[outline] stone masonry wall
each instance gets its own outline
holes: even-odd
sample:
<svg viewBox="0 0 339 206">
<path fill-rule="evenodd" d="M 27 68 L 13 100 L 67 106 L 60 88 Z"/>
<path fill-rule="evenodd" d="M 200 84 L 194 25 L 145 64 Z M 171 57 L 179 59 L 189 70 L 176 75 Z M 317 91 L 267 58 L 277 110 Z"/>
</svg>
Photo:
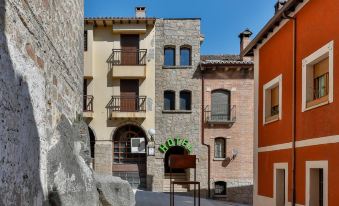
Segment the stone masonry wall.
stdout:
<svg viewBox="0 0 339 206">
<path fill-rule="evenodd" d="M 79 149 L 78 144 L 72 139 L 77 130 L 73 125 L 77 117 L 82 111 L 82 95 L 83 27 L 83 0 L 61 1 L 49 0 L 24 0 L 20 1 L 10 0 L 0 0 L 0 152 L 0 205 L 30 205 L 57 204 L 66 196 L 74 194 L 85 194 L 93 191 L 92 176 L 88 173 L 83 175 L 81 167 L 85 166 L 76 164 L 75 160 L 79 155 L 71 151 Z M 70 138 L 68 144 L 70 148 L 67 152 L 74 155 L 68 161 L 63 161 L 66 157 L 62 152 L 65 148 L 58 150 L 65 138 Z M 49 201 L 50 195 L 54 196 L 53 201 Z M 54 168 L 50 161 L 59 166 Z M 77 205 L 78 200 L 71 205 Z M 78 158 L 78 162 L 84 161 Z"/>
<path fill-rule="evenodd" d="M 148 183 L 148 187 L 154 191 L 163 191 L 164 165 L 164 154 L 160 153 L 158 149 L 159 145 L 165 142 L 168 137 L 187 137 L 193 145 L 193 149 L 192 154 L 196 154 L 198 159 L 197 172 L 197 180 L 201 181 L 203 193 L 207 188 L 207 148 L 201 145 L 201 134 L 200 130 L 201 112 L 201 81 L 199 77 L 198 67 L 200 60 L 200 19 L 157 19 L 156 26 L 156 41 L 155 45 L 156 49 L 156 81 L 155 85 L 156 89 L 155 110 L 156 108 L 155 124 L 156 136 L 155 134 L 156 153 L 155 157 L 148 157 L 147 165 Z M 169 68 L 163 68 L 164 56 L 164 46 L 168 45 L 175 46 L 176 50 L 176 58 L 177 66 Z M 190 90 L 192 93 L 192 110 L 188 112 L 179 111 L 179 92 L 182 90 Z M 163 111 L 164 95 L 164 90 L 173 90 L 176 94 L 176 110 L 169 113 Z M 180 60 L 180 46 L 187 45 L 192 48 L 192 66 L 188 67 L 179 66 Z M 193 177 L 192 171 L 191 178 Z"/>
</svg>

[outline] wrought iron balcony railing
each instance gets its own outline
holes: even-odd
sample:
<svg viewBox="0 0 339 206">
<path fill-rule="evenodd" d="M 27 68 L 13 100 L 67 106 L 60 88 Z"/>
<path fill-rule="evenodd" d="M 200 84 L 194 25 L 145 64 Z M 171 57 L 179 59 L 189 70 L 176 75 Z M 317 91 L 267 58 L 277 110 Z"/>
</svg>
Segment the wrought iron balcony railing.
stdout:
<svg viewBox="0 0 339 206">
<path fill-rule="evenodd" d="M 205 112 L 205 121 L 208 123 L 234 123 L 236 120 L 236 107 L 235 105 L 231 106 L 227 104 L 221 104 L 217 105 L 213 105 L 213 107 L 207 106 L 206 105 Z"/>
<path fill-rule="evenodd" d="M 114 49 L 113 48 L 111 56 L 108 58 L 107 63 L 111 64 L 112 65 L 146 65 L 146 59 L 147 49 L 130 50 Z"/>
<path fill-rule="evenodd" d="M 106 106 L 106 110 L 107 109 L 109 114 L 113 112 L 146 112 L 146 96 L 137 96 L 133 97 L 123 96 L 112 96 L 111 100 L 109 102 Z"/>
<path fill-rule="evenodd" d="M 84 95 L 83 98 L 83 111 L 86 112 L 93 112 L 93 103 L 94 99 L 93 95 Z"/>
</svg>

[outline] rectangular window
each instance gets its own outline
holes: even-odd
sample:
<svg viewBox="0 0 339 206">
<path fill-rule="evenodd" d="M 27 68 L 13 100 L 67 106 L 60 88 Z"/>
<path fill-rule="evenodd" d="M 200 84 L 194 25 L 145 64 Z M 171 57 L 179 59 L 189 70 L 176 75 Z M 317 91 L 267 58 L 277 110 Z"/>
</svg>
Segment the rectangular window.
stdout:
<svg viewBox="0 0 339 206">
<path fill-rule="evenodd" d="M 181 91 L 180 94 L 180 110 L 191 110 L 191 92 L 187 91 Z"/>
<path fill-rule="evenodd" d="M 180 51 L 180 65 L 184 66 L 188 66 L 191 65 L 191 52 L 190 48 L 181 48 Z"/>
<path fill-rule="evenodd" d="M 215 141 L 215 158 L 226 158 L 226 140 L 223 138 L 216 138 Z"/>
<path fill-rule="evenodd" d="M 165 48 L 164 53 L 164 65 L 167 66 L 175 66 L 175 48 Z"/>
<path fill-rule="evenodd" d="M 86 31 L 88 30 L 84 31 L 84 51 L 87 51 L 88 49 L 88 31 Z"/>
<path fill-rule="evenodd" d="M 171 91 L 165 91 L 164 94 L 164 110 L 175 110 L 175 92 Z"/>
<path fill-rule="evenodd" d="M 326 45 L 304 59 L 303 58 L 302 79 L 302 111 L 304 111 L 327 104 L 333 102 L 333 42 L 331 42 Z"/>
<path fill-rule="evenodd" d="M 282 75 L 279 75 L 279 76 L 272 80 L 266 84 L 264 86 L 263 110 L 264 114 L 263 119 L 264 117 L 264 124 L 267 123 L 278 120 L 281 118 L 281 108 L 282 99 L 281 101 L 282 93 Z"/>
</svg>

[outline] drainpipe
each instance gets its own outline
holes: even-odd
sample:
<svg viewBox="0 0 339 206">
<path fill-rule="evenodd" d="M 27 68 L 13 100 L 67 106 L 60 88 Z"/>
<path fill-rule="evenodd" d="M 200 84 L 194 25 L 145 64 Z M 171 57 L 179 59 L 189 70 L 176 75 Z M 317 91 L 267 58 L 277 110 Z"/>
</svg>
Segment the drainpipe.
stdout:
<svg viewBox="0 0 339 206">
<path fill-rule="evenodd" d="M 204 71 L 201 71 L 202 88 L 201 92 L 202 91 L 201 115 L 202 115 L 201 122 L 201 137 L 202 145 L 206 146 L 208 150 L 208 197 L 211 198 L 210 181 L 210 164 L 211 160 L 210 153 L 210 145 L 209 145 L 205 143 L 204 126 L 205 115 L 204 107 L 205 109 L 204 100 Z M 200 67 L 202 70 L 202 67 L 200 63 Z"/>
<path fill-rule="evenodd" d="M 297 35 L 296 31 L 297 27 L 297 21 L 296 17 L 287 16 L 285 12 L 283 14 L 283 18 L 285 19 L 292 20 L 293 22 L 293 57 L 292 86 L 292 206 L 296 206 L 296 170 L 296 148 L 295 144 L 296 140 L 296 66 L 297 68 L 296 59 L 296 52 L 297 48 L 296 41 Z"/>
</svg>

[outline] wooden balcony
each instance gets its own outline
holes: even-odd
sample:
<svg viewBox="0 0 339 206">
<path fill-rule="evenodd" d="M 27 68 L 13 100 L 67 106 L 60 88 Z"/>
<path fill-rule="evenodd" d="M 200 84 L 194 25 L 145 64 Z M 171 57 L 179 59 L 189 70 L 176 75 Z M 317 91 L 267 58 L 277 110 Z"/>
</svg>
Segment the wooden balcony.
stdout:
<svg viewBox="0 0 339 206">
<path fill-rule="evenodd" d="M 145 119 L 146 117 L 146 96 L 127 97 L 119 96 L 112 96 L 111 100 L 109 102 L 106 106 L 107 112 L 107 117 L 109 120 L 114 119 L 119 119 L 123 118 L 132 119 Z"/>
<path fill-rule="evenodd" d="M 112 53 L 107 62 L 112 70 L 112 78 L 134 78 L 141 79 L 146 78 L 146 58 L 147 50 L 145 49 L 141 49 L 133 51 L 134 50 L 129 50 L 113 49 Z"/>
<path fill-rule="evenodd" d="M 224 124 L 231 125 L 235 123 L 236 121 L 236 107 L 235 105 L 231 106 L 226 104 L 222 104 L 218 105 L 214 105 L 211 109 L 211 106 L 207 106 L 205 109 L 205 122 L 209 124 Z"/>
<path fill-rule="evenodd" d="M 94 99 L 93 95 L 84 95 L 83 98 L 83 117 L 86 118 L 93 118 L 93 103 Z"/>
</svg>

